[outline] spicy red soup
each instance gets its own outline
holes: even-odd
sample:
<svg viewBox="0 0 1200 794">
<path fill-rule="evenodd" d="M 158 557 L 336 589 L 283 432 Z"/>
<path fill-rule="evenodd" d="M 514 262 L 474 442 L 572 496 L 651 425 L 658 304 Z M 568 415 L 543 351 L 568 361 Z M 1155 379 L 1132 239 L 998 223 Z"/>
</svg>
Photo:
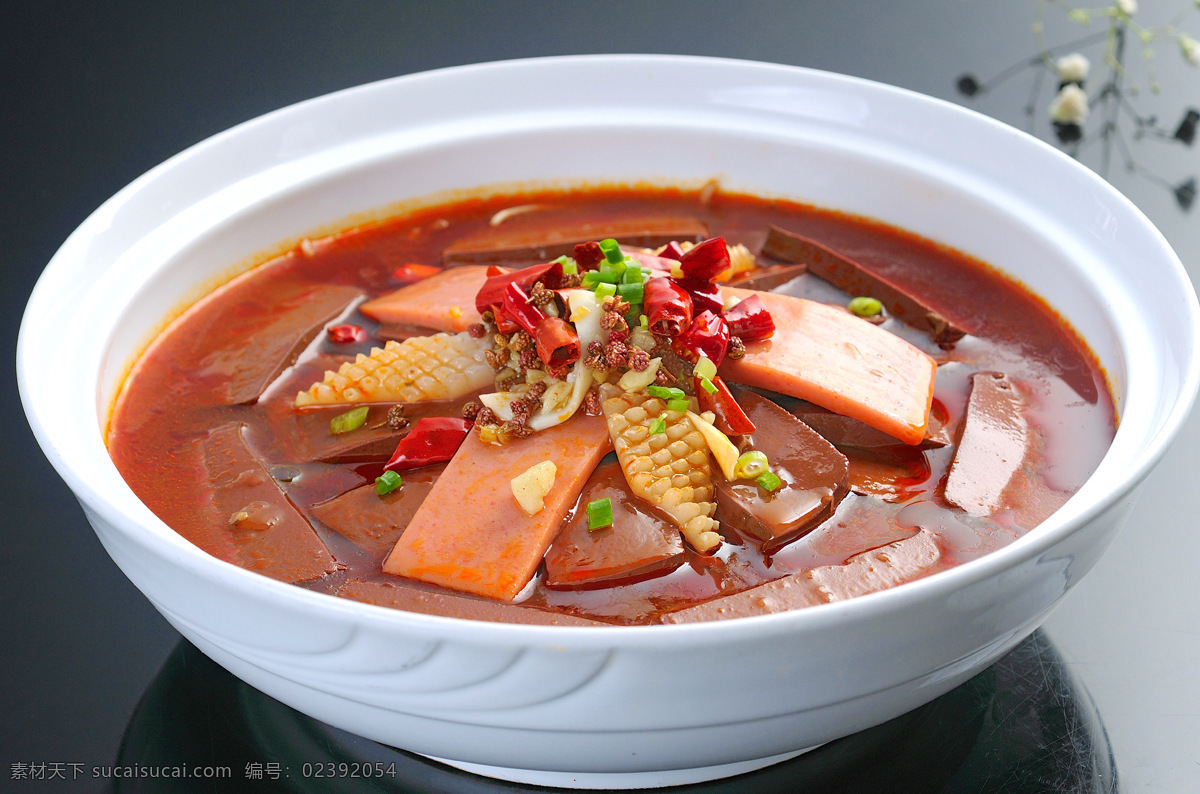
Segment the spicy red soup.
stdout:
<svg viewBox="0 0 1200 794">
<path fill-rule="evenodd" d="M 108 441 L 113 460 L 134 491 L 167 524 L 208 553 L 264 575 L 333 595 L 401 609 L 475 619 L 576 625 L 684 622 L 760 614 L 849 598 L 924 577 L 1007 545 L 1059 508 L 1095 468 L 1114 434 L 1114 408 L 1103 374 L 1085 345 L 1044 302 L 982 263 L 901 230 L 835 212 L 739 195 L 616 189 L 499 197 L 440 206 L 305 243 L 223 286 L 174 321 L 135 366 L 113 410 Z"/>
</svg>

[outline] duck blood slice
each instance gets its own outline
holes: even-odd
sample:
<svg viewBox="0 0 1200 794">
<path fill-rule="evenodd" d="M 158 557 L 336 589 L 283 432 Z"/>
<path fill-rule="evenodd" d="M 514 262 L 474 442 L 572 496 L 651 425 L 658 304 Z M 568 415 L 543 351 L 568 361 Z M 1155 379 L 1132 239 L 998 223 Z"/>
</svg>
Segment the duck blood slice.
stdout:
<svg viewBox="0 0 1200 794">
<path fill-rule="evenodd" d="M 931 467 L 923 452 L 919 448 L 893 446 L 866 450 L 862 449 L 848 450 L 850 488 L 854 493 L 875 497 L 889 503 L 904 502 L 920 493 L 921 487 L 932 475 Z"/>
<path fill-rule="evenodd" d="M 672 570 L 683 562 L 684 548 L 678 529 L 649 509 L 647 505 L 631 493 L 619 464 L 613 461 L 597 467 L 583 489 L 576 508 L 552 543 L 545 557 L 546 575 L 544 583 L 553 588 L 584 589 L 644 579 Z M 592 500 L 610 498 L 614 524 L 595 530 L 589 530 L 585 507 Z"/>
<path fill-rule="evenodd" d="M 361 313 L 386 327 L 404 329 L 415 327 L 451 333 L 467 330 L 470 325 L 481 321 L 481 317 L 475 306 L 475 297 L 487 278 L 485 266 L 451 268 L 366 302 L 359 307 Z"/>
<path fill-rule="evenodd" d="M 338 564 L 308 522 L 292 505 L 260 461 L 256 459 L 244 442 L 241 423 L 230 423 L 217 428 L 202 442 L 203 458 L 211 490 L 208 506 L 233 543 L 239 564 L 243 567 L 288 583 L 308 581 L 338 570 Z"/>
<path fill-rule="evenodd" d="M 352 580 L 345 583 L 335 594 L 339 597 L 390 608 L 433 615 L 465 619 L 504 623 L 567 626 L 595 626 L 612 625 L 598 621 L 495 601 L 485 600 L 443 591 L 427 590 L 396 583 L 359 580 Z"/>
<path fill-rule="evenodd" d="M 730 280 L 727 285 L 751 290 L 770 291 L 778 288 L 807 273 L 808 269 L 806 265 L 777 265 L 759 266 Z"/>
<path fill-rule="evenodd" d="M 848 492 L 849 484 L 847 459 L 830 443 L 782 408 L 766 398 L 748 390 L 738 390 L 737 399 L 755 426 L 755 431 L 744 439 L 744 447 L 761 451 L 768 457 L 770 468 L 782 481 L 779 489 L 772 493 L 765 492 L 753 481 L 728 481 L 721 477 L 713 478 L 718 506 L 717 517 L 720 522 L 762 542 L 764 552 L 768 553 L 806 533 L 828 518 Z"/>
<path fill-rule="evenodd" d="M 945 308 L 935 308 L 879 273 L 855 261 L 845 257 L 814 241 L 771 225 L 762 249 L 763 255 L 785 262 L 797 262 L 806 264 L 810 272 L 853 296 L 869 296 L 880 300 L 889 314 L 919 330 L 927 331 L 938 345 L 946 347 L 961 339 L 968 332 L 960 321 L 947 319 Z"/>
<path fill-rule="evenodd" d="M 771 398 L 815 431 L 838 447 L 849 447 L 863 449 L 883 449 L 896 447 L 897 443 L 894 437 L 867 425 L 859 420 L 839 414 L 806 401 L 782 395 L 768 394 Z M 935 398 L 930 410 L 924 439 L 916 446 L 921 449 L 940 448 L 951 443 L 951 437 L 946 428 L 947 415 L 943 406 Z"/>
<path fill-rule="evenodd" d="M 998 372 L 983 372 L 971 375 L 971 388 L 965 412 L 961 422 L 957 447 L 949 468 L 943 494 L 946 500 L 975 516 L 989 516 L 1002 509 L 1004 492 L 1023 466 L 1035 438 L 1024 415 L 1025 400 L 1016 386 L 1006 375 Z"/>
<path fill-rule="evenodd" d="M 698 242 L 708 237 L 707 225 L 692 217 L 662 216 L 656 217 L 577 222 L 549 228 L 544 224 L 523 223 L 520 218 L 454 242 L 443 251 L 443 261 L 446 265 L 545 262 L 563 255 L 573 255 L 575 244 L 614 237 L 624 245 L 653 248 L 675 241 Z"/>
<path fill-rule="evenodd" d="M 936 571 L 942 558 L 941 548 L 934 533 L 923 529 L 910 537 L 851 557 L 845 564 L 822 566 L 763 584 L 749 589 L 663 615 L 662 622 L 676 624 L 754 616 L 780 612 L 842 600 L 887 589 L 922 577 Z"/>
<path fill-rule="evenodd" d="M 196 363 L 198 369 L 229 380 L 220 391 L 229 404 L 252 404 L 324 329 L 327 323 L 341 314 L 361 293 L 354 288 L 281 281 L 277 289 L 267 294 L 239 294 L 236 301 L 213 301 L 222 291 L 207 299 L 220 307 L 214 320 L 205 331 L 205 339 L 196 341 L 196 348 L 209 351 Z M 236 281 L 232 286 L 238 293 L 245 292 Z"/>
<path fill-rule="evenodd" d="M 346 433 L 335 434 L 330 431 L 330 420 L 355 407 L 350 405 L 325 406 L 279 412 L 269 416 L 276 457 L 290 462 L 317 461 L 336 464 L 382 462 L 391 457 L 400 439 L 407 435 L 422 417 L 459 416 L 468 396 L 451 401 L 437 401 L 403 404 L 403 414 L 409 425 L 393 430 L 387 423 L 388 414 L 395 404 L 369 404 L 367 417 L 362 426 Z M 262 449 L 267 446 L 254 443 Z"/>
<path fill-rule="evenodd" d="M 400 487 L 384 495 L 378 494 L 374 482 L 361 486 L 313 507 L 312 514 L 321 522 L 364 550 L 382 555 L 391 549 L 433 486 L 444 465 L 434 465 L 405 472 L 402 476 L 403 482 Z"/>
</svg>

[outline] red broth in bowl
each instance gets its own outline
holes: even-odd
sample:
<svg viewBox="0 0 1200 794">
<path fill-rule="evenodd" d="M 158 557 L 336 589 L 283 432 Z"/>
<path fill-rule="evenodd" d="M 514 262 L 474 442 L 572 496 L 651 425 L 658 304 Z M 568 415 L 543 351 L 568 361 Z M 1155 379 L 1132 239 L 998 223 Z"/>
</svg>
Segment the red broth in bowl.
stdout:
<svg viewBox="0 0 1200 794">
<path fill-rule="evenodd" d="M 343 597 L 407 610 L 473 619 L 566 625 L 675 623 L 748 616 L 841 600 L 927 576 L 1013 542 L 1061 506 L 1095 468 L 1116 431 L 1114 407 L 1104 375 L 1087 347 L 1044 301 L 981 262 L 885 224 L 811 207 L 738 195 L 639 188 L 540 193 L 469 200 L 423 210 L 304 243 L 221 287 L 174 321 L 137 362 L 114 407 L 107 438 L 111 456 L 131 488 L 168 525 L 208 553 L 266 576 Z"/>
</svg>

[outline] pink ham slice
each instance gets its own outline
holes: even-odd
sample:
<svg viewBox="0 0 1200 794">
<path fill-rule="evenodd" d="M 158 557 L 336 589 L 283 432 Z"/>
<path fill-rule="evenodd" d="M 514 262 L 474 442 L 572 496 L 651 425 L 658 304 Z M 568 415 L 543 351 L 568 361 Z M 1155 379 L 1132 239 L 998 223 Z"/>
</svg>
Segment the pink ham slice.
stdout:
<svg viewBox="0 0 1200 794">
<path fill-rule="evenodd" d="M 577 415 L 569 421 L 501 446 L 483 443 L 474 432 L 469 434 L 396 544 L 382 567 L 386 572 L 500 600 L 512 600 L 530 581 L 565 517 L 601 458 L 612 448 L 604 418 Z M 511 480 L 532 466 L 547 460 L 555 462 L 558 474 L 540 512 L 530 516 L 520 509 L 512 492 Z"/>
<path fill-rule="evenodd" d="M 362 304 L 359 309 L 364 315 L 386 325 L 409 326 L 448 332 L 461 332 L 482 319 L 475 308 L 475 296 L 486 279 L 486 266 L 463 266 L 451 268 Z"/>
<path fill-rule="evenodd" d="M 774 319 L 776 331 L 770 339 L 746 344 L 746 354 L 739 360 L 726 359 L 719 373 L 729 381 L 771 390 L 809 401 L 840 414 L 855 418 L 908 444 L 918 444 L 924 439 L 932 398 L 936 365 L 932 358 L 899 337 L 835 307 L 792 296 L 726 287 L 722 293 L 743 298 L 753 294 L 759 295 Z"/>
</svg>

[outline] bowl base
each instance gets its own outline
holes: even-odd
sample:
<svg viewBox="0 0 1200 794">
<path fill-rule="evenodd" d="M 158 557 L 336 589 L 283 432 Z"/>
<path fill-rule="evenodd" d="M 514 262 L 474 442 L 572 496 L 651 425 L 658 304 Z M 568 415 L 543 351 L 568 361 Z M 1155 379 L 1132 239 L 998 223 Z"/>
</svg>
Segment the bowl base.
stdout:
<svg viewBox="0 0 1200 794">
<path fill-rule="evenodd" d="M 740 775 L 786 761 L 821 746 L 815 746 L 762 758 L 703 767 L 635 772 L 598 772 L 580 773 L 514 768 L 464 762 L 427 755 L 422 757 L 477 775 L 521 784 L 557 788 L 599 790 L 661 788 L 706 782 Z"/>
</svg>

